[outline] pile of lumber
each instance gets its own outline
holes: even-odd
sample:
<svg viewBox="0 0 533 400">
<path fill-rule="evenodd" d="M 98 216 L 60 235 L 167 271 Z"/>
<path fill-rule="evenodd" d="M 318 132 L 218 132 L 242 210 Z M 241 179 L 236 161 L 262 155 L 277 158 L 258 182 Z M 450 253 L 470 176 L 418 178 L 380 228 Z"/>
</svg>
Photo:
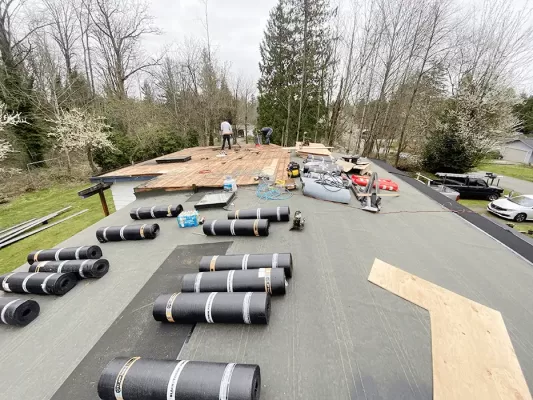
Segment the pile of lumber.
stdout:
<svg viewBox="0 0 533 400">
<path fill-rule="evenodd" d="M 295 150 L 297 154 L 303 157 L 307 157 L 307 155 L 311 155 L 330 156 L 331 154 L 330 150 L 328 150 L 333 148 L 331 147 L 327 147 L 320 143 L 309 143 L 309 145 L 303 145 L 303 142 L 297 142 L 295 147 L 288 147 L 283 149 L 290 150 Z"/>
</svg>

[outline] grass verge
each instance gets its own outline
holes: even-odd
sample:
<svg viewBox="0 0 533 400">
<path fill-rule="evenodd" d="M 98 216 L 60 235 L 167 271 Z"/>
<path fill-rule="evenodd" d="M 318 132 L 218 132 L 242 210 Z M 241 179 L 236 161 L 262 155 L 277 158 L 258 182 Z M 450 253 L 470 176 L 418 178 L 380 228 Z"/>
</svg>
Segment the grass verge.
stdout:
<svg viewBox="0 0 533 400">
<path fill-rule="evenodd" d="M 0 206 L 0 230 L 30 219 L 41 217 L 66 207 L 73 206 L 70 210 L 50 221 L 51 223 L 85 209 L 89 210 L 87 212 L 25 239 L 0 250 L 0 274 L 8 272 L 16 268 L 25 262 L 27 254 L 33 250 L 51 248 L 100 220 L 104 216 L 98 195 L 83 200 L 77 195 L 78 191 L 89 186 L 88 184 L 82 185 L 77 184 L 55 185 L 48 189 L 38 191 L 20 196 L 7 205 Z M 110 212 L 116 211 L 109 191 L 106 195 Z"/>
<path fill-rule="evenodd" d="M 528 181 L 533 182 L 533 167 L 528 166 L 524 164 L 512 165 L 507 165 L 488 163 L 483 163 L 478 166 L 477 169 L 483 171 L 487 171 L 519 179 Z"/>
</svg>

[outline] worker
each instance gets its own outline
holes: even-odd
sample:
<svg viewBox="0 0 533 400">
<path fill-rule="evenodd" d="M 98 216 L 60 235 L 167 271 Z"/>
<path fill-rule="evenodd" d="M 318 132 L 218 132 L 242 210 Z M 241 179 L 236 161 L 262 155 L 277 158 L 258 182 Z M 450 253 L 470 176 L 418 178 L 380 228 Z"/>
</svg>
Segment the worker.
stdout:
<svg viewBox="0 0 533 400">
<path fill-rule="evenodd" d="M 269 145 L 273 131 L 273 129 L 269 127 L 265 127 L 261 129 L 261 133 L 265 135 L 265 144 Z"/>
<path fill-rule="evenodd" d="M 232 133 L 231 119 L 227 118 L 221 123 L 221 125 L 220 129 L 222 136 L 222 150 L 226 149 L 225 148 L 225 143 L 227 139 L 229 150 L 231 150 L 231 141 Z"/>
</svg>

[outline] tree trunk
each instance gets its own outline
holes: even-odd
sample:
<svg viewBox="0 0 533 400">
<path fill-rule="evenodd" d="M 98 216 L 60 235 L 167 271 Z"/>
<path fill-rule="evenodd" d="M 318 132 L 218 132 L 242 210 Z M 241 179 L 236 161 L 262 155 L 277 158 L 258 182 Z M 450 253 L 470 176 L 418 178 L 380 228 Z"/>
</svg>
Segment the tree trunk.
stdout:
<svg viewBox="0 0 533 400">
<path fill-rule="evenodd" d="M 95 163 L 94 163 L 92 151 L 89 145 L 87 148 L 87 155 L 90 166 L 92 171 L 95 176 L 99 172 L 97 167 Z"/>
<path fill-rule="evenodd" d="M 304 30 L 303 37 L 304 45 L 302 73 L 302 80 L 300 90 L 300 98 L 298 118 L 297 132 L 296 137 L 296 142 L 299 142 L 299 137 L 301 125 L 301 120 L 303 107 L 304 95 L 304 89 L 306 84 L 307 74 L 307 53 L 308 21 L 308 0 L 303 0 L 304 4 Z"/>
</svg>

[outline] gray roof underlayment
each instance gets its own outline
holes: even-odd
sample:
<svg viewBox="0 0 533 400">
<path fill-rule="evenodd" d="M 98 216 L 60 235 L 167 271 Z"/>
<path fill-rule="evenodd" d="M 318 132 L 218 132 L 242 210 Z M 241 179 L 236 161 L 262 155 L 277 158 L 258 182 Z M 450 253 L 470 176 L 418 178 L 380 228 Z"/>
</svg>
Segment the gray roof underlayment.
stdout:
<svg viewBox="0 0 533 400">
<path fill-rule="evenodd" d="M 40 317 L 25 328 L 0 327 L 0 373 L 3 399 L 51 399 L 177 245 L 200 244 L 233 241 L 227 253 L 292 252 L 294 261 L 294 274 L 289 283 L 287 296 L 274 298 L 269 326 L 198 324 L 179 354 L 180 358 L 210 361 L 255 363 L 260 365 L 262 377 L 261 400 L 296 399 L 432 399 L 432 371 L 429 315 L 426 311 L 370 283 L 367 279 L 373 262 L 376 258 L 501 312 L 529 387 L 533 389 L 533 266 L 470 224 L 380 168 L 373 166 L 380 176 L 400 183 L 400 197 L 384 197 L 381 215 L 364 212 L 353 199 L 350 207 L 304 197 L 299 190 L 289 201 L 260 201 L 252 188 L 238 189 L 235 208 L 269 207 L 289 204 L 292 212 L 300 209 L 307 221 L 304 231 L 289 231 L 290 223 L 272 223 L 269 238 L 204 237 L 200 228 L 178 229 L 175 219 L 159 220 L 161 235 L 153 241 L 111 243 L 100 245 L 111 266 L 110 273 L 99 281 L 83 281 L 63 298 L 37 297 L 42 308 Z M 132 223 L 126 207 L 71 238 L 57 247 L 97 244 L 95 232 L 97 227 Z M 190 210 L 194 203 L 185 203 L 190 194 L 168 193 L 160 195 L 145 195 L 130 206 L 180 203 Z M 208 218 L 227 218 L 224 210 L 207 210 L 200 213 Z M 86 383 L 96 398 L 95 381 Z M 152 313 L 148 303 L 142 312 Z"/>
</svg>

